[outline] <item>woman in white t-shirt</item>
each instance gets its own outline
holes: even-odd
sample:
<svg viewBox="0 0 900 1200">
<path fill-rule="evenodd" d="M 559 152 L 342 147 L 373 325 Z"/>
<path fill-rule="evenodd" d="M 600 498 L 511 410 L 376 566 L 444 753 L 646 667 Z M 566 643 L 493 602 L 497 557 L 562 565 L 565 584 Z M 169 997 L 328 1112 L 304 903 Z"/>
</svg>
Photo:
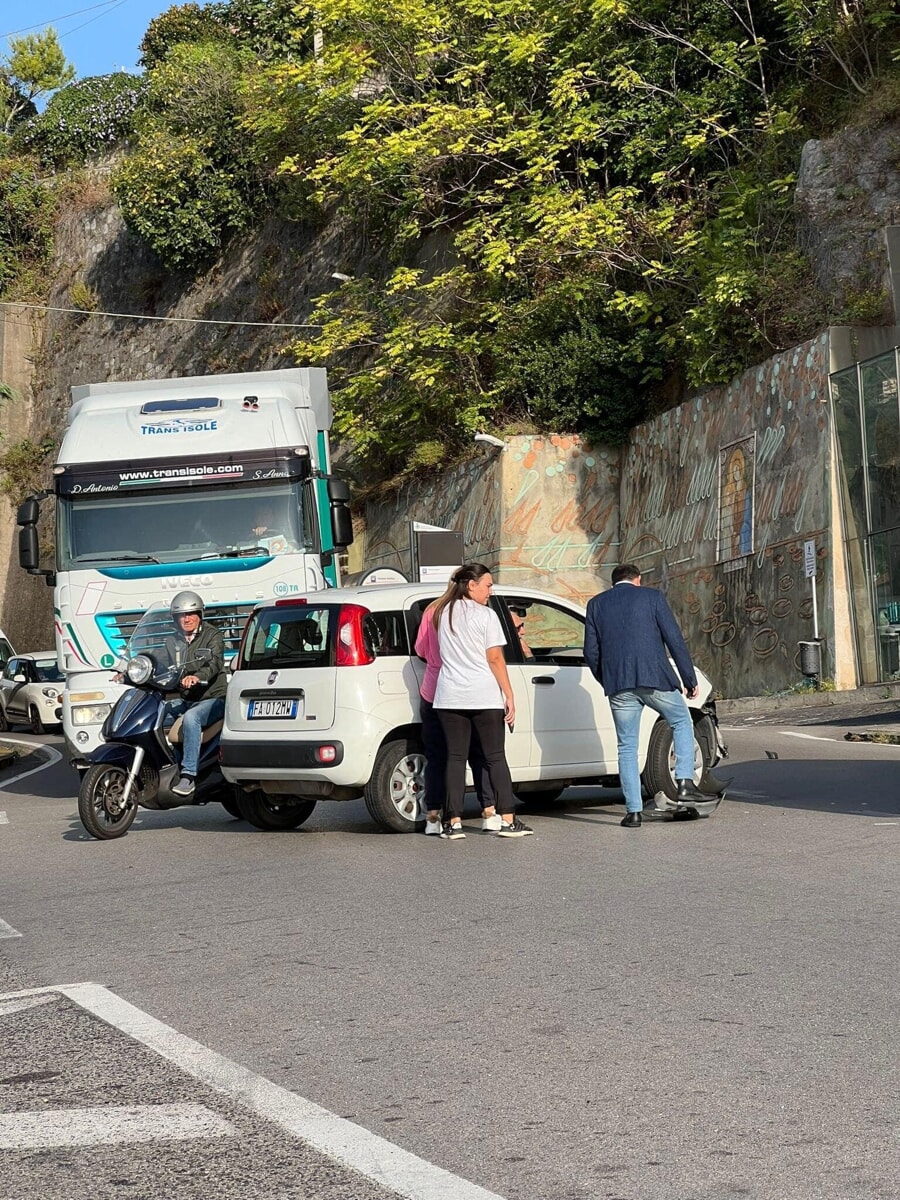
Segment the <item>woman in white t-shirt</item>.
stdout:
<svg viewBox="0 0 900 1200">
<path fill-rule="evenodd" d="M 503 653 L 506 640 L 499 618 L 489 605 L 493 582 L 489 569 L 477 563 L 460 567 L 451 577 L 451 587 L 434 606 L 432 621 L 437 633 L 442 664 L 432 704 L 443 726 L 447 749 L 445 814 L 449 822 L 441 836 L 453 839 L 466 837 L 461 824 L 465 790 L 465 769 L 473 727 L 480 740 L 501 822 L 497 837 L 522 837 L 534 832 L 516 817 L 511 778 L 504 750 L 505 723 L 513 727 L 515 716 L 514 698 Z"/>
</svg>

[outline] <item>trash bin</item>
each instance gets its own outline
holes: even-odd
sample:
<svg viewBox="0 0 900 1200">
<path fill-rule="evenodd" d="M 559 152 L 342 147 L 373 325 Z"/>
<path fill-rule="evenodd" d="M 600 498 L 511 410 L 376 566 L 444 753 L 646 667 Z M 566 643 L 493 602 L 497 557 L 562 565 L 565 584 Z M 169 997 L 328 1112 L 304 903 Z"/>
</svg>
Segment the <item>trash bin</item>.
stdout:
<svg viewBox="0 0 900 1200">
<path fill-rule="evenodd" d="M 812 678 L 820 678 L 822 671 L 822 646 L 824 638 L 811 640 L 799 641 L 800 659 L 800 670 L 804 676 Z"/>
</svg>

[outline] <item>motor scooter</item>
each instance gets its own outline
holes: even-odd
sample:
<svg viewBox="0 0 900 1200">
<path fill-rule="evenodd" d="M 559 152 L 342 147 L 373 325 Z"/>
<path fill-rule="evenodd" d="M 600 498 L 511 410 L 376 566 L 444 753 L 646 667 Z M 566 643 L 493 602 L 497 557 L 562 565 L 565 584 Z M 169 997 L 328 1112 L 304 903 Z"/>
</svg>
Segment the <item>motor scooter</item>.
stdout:
<svg viewBox="0 0 900 1200">
<path fill-rule="evenodd" d="M 82 776 L 78 798 L 79 818 L 90 835 L 103 841 L 125 836 L 140 809 L 161 810 L 216 801 L 233 817 L 240 818 L 232 786 L 223 779 L 218 766 L 217 751 L 221 720 L 204 730 L 194 793 L 189 799 L 172 792 L 181 775 L 180 757 L 176 748 L 180 742 L 181 717 L 169 725 L 167 702 L 181 697 L 180 678 L 194 669 L 194 665 L 170 666 L 165 649 L 165 637 L 173 632 L 168 607 L 154 607 L 146 611 L 130 637 L 124 656 L 115 664 L 119 675 L 132 686 L 120 697 L 102 728 L 103 743 L 90 757 L 90 765 Z"/>
</svg>

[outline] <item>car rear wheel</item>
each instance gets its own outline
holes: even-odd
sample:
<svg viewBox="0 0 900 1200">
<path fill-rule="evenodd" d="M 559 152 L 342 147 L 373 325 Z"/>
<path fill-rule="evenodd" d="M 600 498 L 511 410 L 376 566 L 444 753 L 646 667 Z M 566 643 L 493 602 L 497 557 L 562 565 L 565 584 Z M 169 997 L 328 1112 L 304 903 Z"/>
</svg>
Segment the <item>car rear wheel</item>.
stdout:
<svg viewBox="0 0 900 1200">
<path fill-rule="evenodd" d="M 41 735 L 45 733 L 45 727 L 38 709 L 32 705 L 29 712 L 30 718 L 30 724 L 31 732 L 36 735 Z"/>
<path fill-rule="evenodd" d="M 316 800 L 301 797 L 279 796 L 270 796 L 260 790 L 253 791 L 240 791 L 237 795 L 237 806 L 242 817 L 256 828 L 265 831 L 284 831 L 298 828 L 307 820 L 316 806 Z"/>
<path fill-rule="evenodd" d="M 662 791 L 670 800 L 677 800 L 677 787 L 675 777 L 675 758 L 672 729 L 664 719 L 660 718 L 654 726 L 651 732 L 646 763 L 642 777 L 642 783 L 651 797 Z M 705 751 L 697 738 L 695 729 L 693 781 L 698 784 L 709 764 L 706 760 Z"/>
<path fill-rule="evenodd" d="M 389 832 L 411 833 L 424 828 L 425 772 L 426 758 L 421 743 L 411 736 L 390 741 L 383 745 L 376 758 L 371 778 L 364 791 L 366 806 L 373 820 L 383 829 Z"/>
</svg>

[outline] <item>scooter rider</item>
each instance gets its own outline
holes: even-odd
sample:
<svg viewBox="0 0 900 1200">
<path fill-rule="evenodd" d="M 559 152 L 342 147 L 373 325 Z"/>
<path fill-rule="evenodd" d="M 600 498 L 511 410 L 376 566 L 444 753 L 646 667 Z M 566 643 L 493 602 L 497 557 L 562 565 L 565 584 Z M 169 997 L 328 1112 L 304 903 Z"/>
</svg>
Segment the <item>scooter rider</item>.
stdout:
<svg viewBox="0 0 900 1200">
<path fill-rule="evenodd" d="M 165 644 L 170 663 L 186 670 L 178 687 L 184 698 L 171 703 L 170 710 L 173 714 L 183 713 L 181 777 L 172 789 L 173 794 L 184 797 L 193 795 L 198 768 L 202 733 L 204 728 L 222 719 L 224 714 L 227 676 L 224 666 L 224 642 L 221 632 L 209 623 L 203 623 L 204 606 L 202 598 L 194 591 L 182 591 L 175 596 L 169 608 L 176 631 L 165 639 Z"/>
</svg>

